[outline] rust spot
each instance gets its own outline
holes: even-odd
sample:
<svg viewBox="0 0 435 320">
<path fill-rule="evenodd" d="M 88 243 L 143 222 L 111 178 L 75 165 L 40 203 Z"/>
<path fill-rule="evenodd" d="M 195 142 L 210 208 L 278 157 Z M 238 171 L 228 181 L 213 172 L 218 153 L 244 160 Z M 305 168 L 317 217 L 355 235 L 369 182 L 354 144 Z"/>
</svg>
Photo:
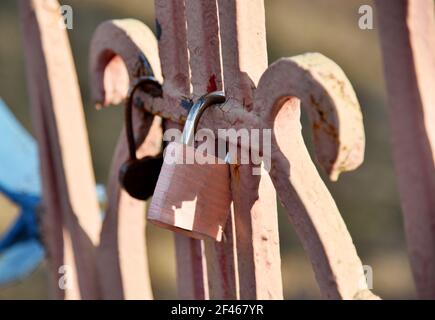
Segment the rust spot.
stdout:
<svg viewBox="0 0 435 320">
<path fill-rule="evenodd" d="M 326 114 L 322 109 L 319 103 L 312 94 L 311 96 L 310 94 L 310 99 L 311 103 L 314 107 L 320 119 L 320 123 L 319 121 L 315 122 L 313 122 L 313 130 L 321 130 L 326 134 L 330 136 L 335 140 L 338 140 L 338 131 L 336 127 L 328 122 L 326 115 Z"/>
<path fill-rule="evenodd" d="M 313 95 L 310 95 L 311 104 L 315 107 L 316 111 L 318 114 L 322 122 L 327 122 L 326 116 L 324 111 L 322 109 L 319 103 L 314 97 Z"/>
<path fill-rule="evenodd" d="M 338 134 L 337 130 L 334 125 L 328 124 L 328 128 L 327 133 L 331 135 L 334 139 L 338 139 Z"/>
<path fill-rule="evenodd" d="M 317 130 L 321 129 L 321 123 L 320 123 L 316 121 L 314 121 L 312 127 L 313 125 L 313 130 L 317 131 Z"/>
<path fill-rule="evenodd" d="M 240 164 L 234 164 L 232 165 L 231 166 L 232 170 L 232 174 L 231 176 L 233 181 L 235 181 L 238 185 L 240 181 L 240 173 L 239 168 L 240 170 Z"/>
<path fill-rule="evenodd" d="M 207 89 L 207 93 L 210 93 L 216 91 L 217 89 L 216 77 L 214 73 L 209 79 Z"/>
</svg>

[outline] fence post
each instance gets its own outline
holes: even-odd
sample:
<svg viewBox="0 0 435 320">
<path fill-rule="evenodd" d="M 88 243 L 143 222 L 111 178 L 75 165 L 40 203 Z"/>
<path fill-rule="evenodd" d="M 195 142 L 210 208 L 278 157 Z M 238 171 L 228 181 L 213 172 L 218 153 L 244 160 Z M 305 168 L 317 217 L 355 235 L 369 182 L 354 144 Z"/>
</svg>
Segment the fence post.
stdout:
<svg viewBox="0 0 435 320">
<path fill-rule="evenodd" d="M 159 52 L 164 80 L 163 87 L 164 98 L 162 101 L 163 109 L 182 109 L 180 102 L 190 97 L 190 78 L 189 61 L 187 45 L 186 20 L 185 13 L 185 0 L 155 0 L 155 8 L 157 37 L 159 45 Z M 181 299 L 209 299 L 206 261 L 205 260 L 204 245 L 203 241 L 190 238 L 179 234 L 174 235 L 177 266 L 177 277 L 178 297 Z M 175 122 L 179 119 L 173 119 L 174 121 L 168 120 L 164 120 L 164 129 L 175 128 L 182 128 Z"/>
<path fill-rule="evenodd" d="M 269 176 L 263 169 L 261 176 L 252 175 L 253 164 L 231 165 L 232 186 L 237 254 L 238 274 L 241 299 L 279 299 L 283 298 L 277 215 L 276 193 Z M 253 90 L 257 85 L 262 73 L 266 70 L 268 64 L 267 53 L 264 4 L 263 0 L 246 1 L 242 0 L 229 1 L 223 0 L 218 0 L 220 33 L 222 46 L 223 80 L 228 101 L 225 108 L 236 109 L 242 107 L 246 112 L 253 108 Z"/>
<path fill-rule="evenodd" d="M 215 1 L 208 1 L 186 0 L 187 40 L 189 52 L 191 75 L 191 81 L 193 89 L 193 97 L 197 98 L 207 93 L 218 90 L 223 90 L 222 71 L 218 15 L 217 5 Z M 236 299 L 240 297 L 236 277 L 237 268 L 235 259 L 237 254 L 234 244 L 233 213 L 230 211 L 225 230 L 225 236 L 222 241 L 218 243 L 213 240 L 208 239 L 204 241 L 208 277 L 209 295 L 210 299 Z"/>
<path fill-rule="evenodd" d="M 53 293 L 57 298 L 78 299 L 99 299 L 99 291 L 95 258 L 95 248 L 99 243 L 100 217 L 87 134 L 80 93 L 71 51 L 66 31 L 61 25 L 62 19 L 59 4 L 56 0 L 19 0 L 19 7 L 23 33 L 28 85 L 32 113 L 41 161 L 42 179 L 45 214 L 43 218 L 44 234 L 50 260 L 50 269 Z M 59 270 L 66 273 L 60 275 Z"/>
<path fill-rule="evenodd" d="M 427 299 L 435 299 L 435 293 L 435 165 L 435 32 L 434 3 L 430 0 L 411 1 L 407 0 L 377 0 L 378 19 L 390 111 L 390 122 L 392 133 L 393 154 L 398 185 L 404 217 L 406 236 L 412 269 L 419 297 Z"/>
</svg>

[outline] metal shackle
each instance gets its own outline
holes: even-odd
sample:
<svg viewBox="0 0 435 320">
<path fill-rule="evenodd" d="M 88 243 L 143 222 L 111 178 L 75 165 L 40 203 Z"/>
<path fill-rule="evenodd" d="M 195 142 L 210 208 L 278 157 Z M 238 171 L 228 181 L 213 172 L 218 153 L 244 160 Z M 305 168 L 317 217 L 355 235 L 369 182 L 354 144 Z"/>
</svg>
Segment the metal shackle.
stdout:
<svg viewBox="0 0 435 320">
<path fill-rule="evenodd" d="M 220 104 L 224 103 L 226 99 L 224 92 L 220 91 L 215 91 L 202 96 L 194 103 L 190 109 L 186 120 L 181 139 L 181 143 L 186 145 L 193 146 L 194 144 L 194 138 L 196 131 L 200 118 L 205 110 L 209 107 L 216 104 Z"/>
</svg>

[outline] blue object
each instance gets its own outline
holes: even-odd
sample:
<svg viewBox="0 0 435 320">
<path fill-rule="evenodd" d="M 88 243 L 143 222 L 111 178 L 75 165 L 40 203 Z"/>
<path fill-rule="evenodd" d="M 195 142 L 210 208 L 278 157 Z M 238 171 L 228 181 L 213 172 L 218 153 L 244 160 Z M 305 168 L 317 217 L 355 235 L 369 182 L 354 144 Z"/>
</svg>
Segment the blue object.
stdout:
<svg viewBox="0 0 435 320">
<path fill-rule="evenodd" d="M 39 170 L 39 161 L 36 141 L 20 124 L 1 99 L 0 100 L 0 191 L 20 208 L 19 216 L 13 224 L 0 238 L 0 287 L 24 278 L 37 268 L 44 258 L 44 249 L 39 236 L 39 226 L 36 212 L 42 201 L 42 194 Z M 97 184 L 96 191 L 100 203 L 104 203 L 106 199 L 105 187 Z"/>
<path fill-rule="evenodd" d="M 11 196 L 17 201 L 26 202 L 26 199 L 20 199 L 20 195 L 25 198 L 29 195 L 37 197 L 41 196 L 41 185 L 39 173 L 39 163 L 37 145 L 34 139 L 20 124 L 0 98 L 0 185 L 3 190 L 9 191 Z"/>
<path fill-rule="evenodd" d="M 19 280 L 25 277 L 38 267 L 44 257 L 44 250 L 39 238 L 39 230 L 36 211 L 41 202 L 41 185 L 39 173 L 39 162 L 36 142 L 33 138 L 20 124 L 0 98 L 0 154 L 0 191 L 20 208 L 19 216 L 11 227 L 0 238 L 0 286 Z"/>
<path fill-rule="evenodd" d="M 15 244 L 3 252 L 0 256 L 0 285 L 6 285 L 16 281 L 18 281 L 26 277 L 34 271 L 44 258 L 44 248 L 38 240 L 34 239 L 28 239 L 30 240 L 21 241 Z"/>
</svg>

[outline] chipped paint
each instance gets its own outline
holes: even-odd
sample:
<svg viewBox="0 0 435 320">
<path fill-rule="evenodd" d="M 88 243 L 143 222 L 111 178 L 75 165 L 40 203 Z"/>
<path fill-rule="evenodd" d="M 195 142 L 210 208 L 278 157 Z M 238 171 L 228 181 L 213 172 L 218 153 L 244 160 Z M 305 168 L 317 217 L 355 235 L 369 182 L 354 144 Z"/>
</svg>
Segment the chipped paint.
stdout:
<svg viewBox="0 0 435 320">
<path fill-rule="evenodd" d="M 190 99 L 182 99 L 180 102 L 180 106 L 184 109 L 188 111 L 190 110 L 193 104 L 193 101 Z"/>
<path fill-rule="evenodd" d="M 158 19 L 155 20 L 156 32 L 156 37 L 158 41 L 161 39 L 162 33 L 162 29 L 161 25 L 158 20 Z"/>
<path fill-rule="evenodd" d="M 213 92 L 217 90 L 216 76 L 214 73 L 209 79 L 207 89 L 207 93 L 209 93 Z"/>
</svg>

